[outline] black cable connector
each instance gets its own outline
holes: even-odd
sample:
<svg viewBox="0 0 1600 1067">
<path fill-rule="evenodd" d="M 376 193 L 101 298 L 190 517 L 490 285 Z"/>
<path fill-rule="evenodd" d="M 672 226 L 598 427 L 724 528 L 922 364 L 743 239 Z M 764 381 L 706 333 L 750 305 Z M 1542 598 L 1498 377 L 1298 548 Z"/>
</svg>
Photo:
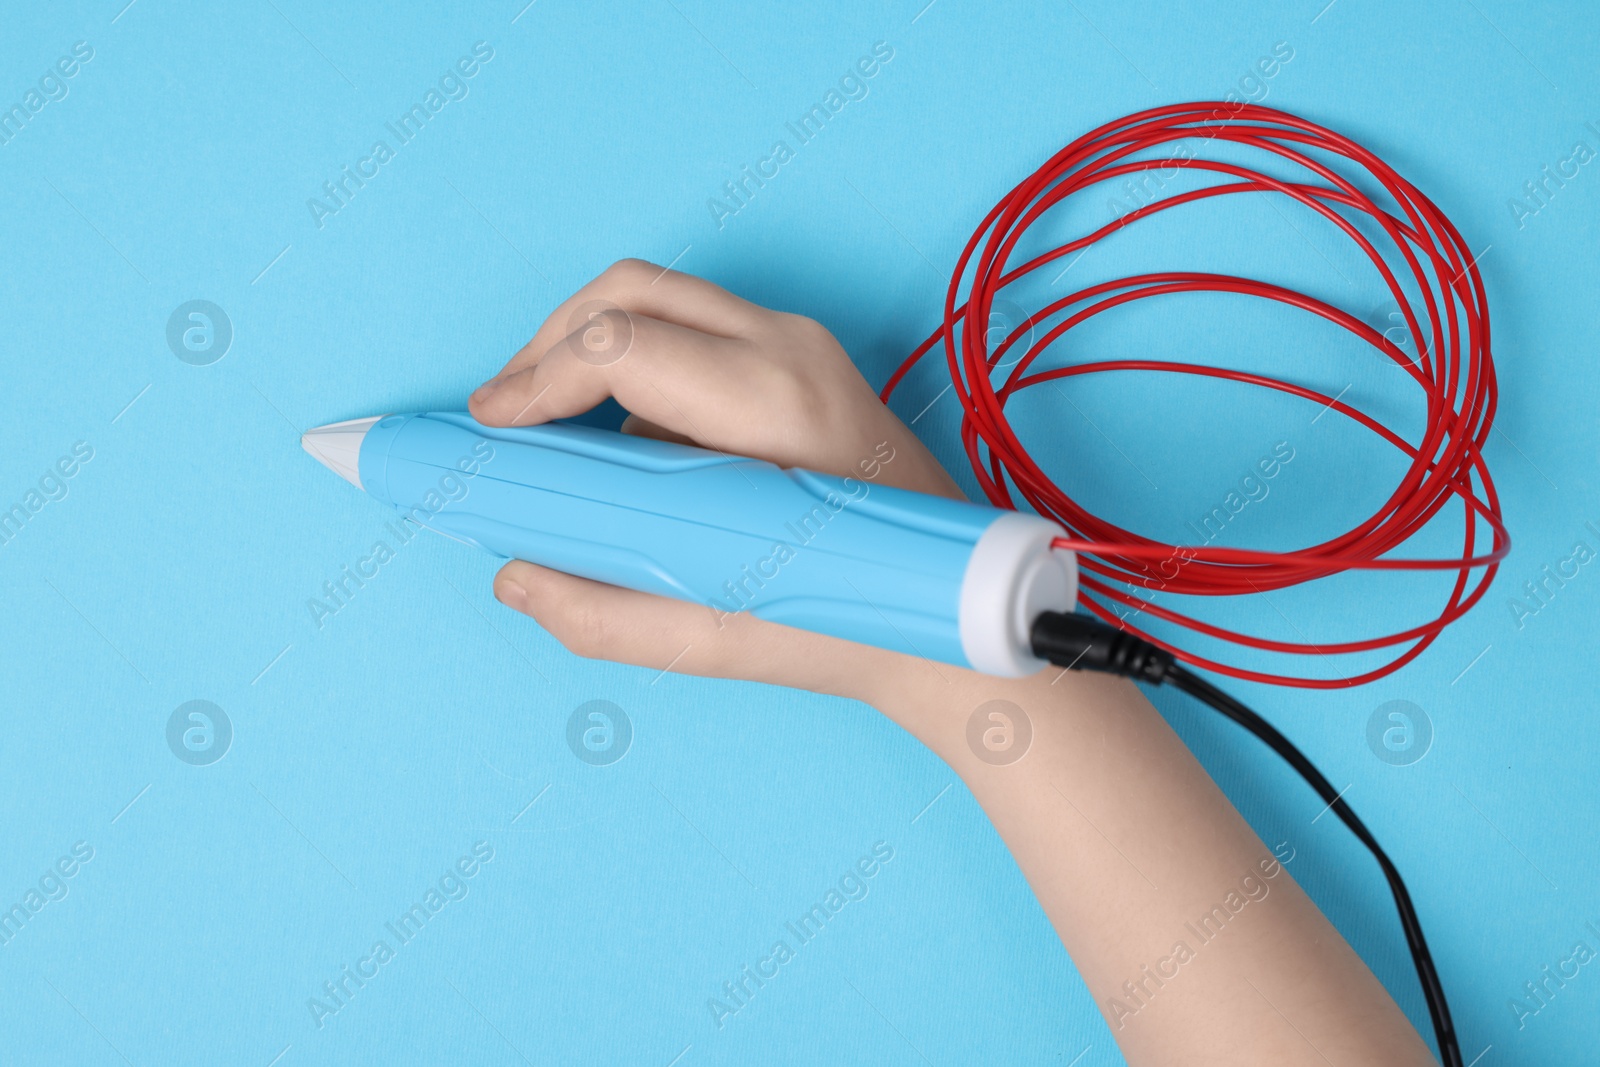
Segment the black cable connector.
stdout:
<svg viewBox="0 0 1600 1067">
<path fill-rule="evenodd" d="M 1110 673 L 1154 684 L 1169 684 L 1188 693 L 1252 733 L 1286 761 L 1309 784 L 1376 859 L 1388 882 L 1430 1013 L 1444 1067 L 1461 1067 L 1462 1059 L 1446 998 L 1408 891 L 1395 865 L 1335 788 L 1294 744 L 1261 716 L 1176 662 L 1170 653 L 1130 633 L 1081 614 L 1044 612 L 1031 624 L 1030 639 L 1034 655 L 1064 668 Z"/>
<path fill-rule="evenodd" d="M 1046 611 L 1036 618 L 1031 628 L 1030 639 L 1035 655 L 1061 667 L 1116 674 L 1155 684 L 1163 683 L 1176 662 L 1172 655 L 1126 631 L 1115 629 L 1087 615 Z"/>
</svg>

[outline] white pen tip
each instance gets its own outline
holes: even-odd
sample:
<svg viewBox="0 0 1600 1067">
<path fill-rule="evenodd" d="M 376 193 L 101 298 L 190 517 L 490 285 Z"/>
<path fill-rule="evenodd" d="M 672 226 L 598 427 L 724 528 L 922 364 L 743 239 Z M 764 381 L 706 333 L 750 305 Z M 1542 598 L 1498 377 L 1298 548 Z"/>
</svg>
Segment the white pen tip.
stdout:
<svg viewBox="0 0 1600 1067">
<path fill-rule="evenodd" d="M 310 429 L 301 438 L 302 447 L 321 463 L 359 489 L 363 489 L 359 477 L 359 455 L 362 442 L 368 430 L 384 416 L 378 416 L 330 424 Z"/>
</svg>

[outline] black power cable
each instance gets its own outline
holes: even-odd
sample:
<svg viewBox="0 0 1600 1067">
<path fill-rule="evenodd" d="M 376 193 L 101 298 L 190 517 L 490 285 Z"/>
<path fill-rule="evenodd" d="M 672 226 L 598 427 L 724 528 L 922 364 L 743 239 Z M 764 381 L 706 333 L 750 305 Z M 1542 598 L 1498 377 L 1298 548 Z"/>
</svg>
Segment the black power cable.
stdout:
<svg viewBox="0 0 1600 1067">
<path fill-rule="evenodd" d="M 1084 615 L 1044 612 L 1033 623 L 1030 637 L 1034 654 L 1061 667 L 1110 673 L 1154 684 L 1169 684 L 1193 696 L 1249 731 L 1279 755 L 1327 802 L 1329 808 L 1374 856 L 1388 882 L 1430 1013 L 1444 1067 L 1461 1067 L 1462 1060 L 1447 1001 L 1407 887 L 1393 862 L 1335 788 L 1295 745 L 1261 716 L 1176 662 L 1170 654 L 1126 631 L 1119 630 Z"/>
</svg>

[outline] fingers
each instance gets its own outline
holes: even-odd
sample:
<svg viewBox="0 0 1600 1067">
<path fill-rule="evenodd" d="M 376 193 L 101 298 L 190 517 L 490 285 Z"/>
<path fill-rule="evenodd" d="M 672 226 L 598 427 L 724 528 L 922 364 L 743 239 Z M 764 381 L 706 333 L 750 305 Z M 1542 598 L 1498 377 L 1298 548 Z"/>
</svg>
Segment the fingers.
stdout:
<svg viewBox="0 0 1600 1067">
<path fill-rule="evenodd" d="M 611 312 L 550 349 L 539 361 L 484 385 L 469 403 L 474 416 L 487 425 L 532 425 L 585 412 L 608 397 L 615 397 L 622 406 L 668 431 L 719 447 L 727 447 L 727 434 L 718 430 L 753 396 L 766 396 L 776 377 L 775 369 L 744 342 L 713 336 L 666 321 L 632 313 Z M 605 331 L 604 339 L 584 338 L 584 333 Z"/>
<path fill-rule="evenodd" d="M 705 280 L 634 259 L 624 259 L 606 270 L 555 309 L 527 344 L 504 367 L 497 378 L 537 364 L 547 352 L 589 323 L 594 314 L 612 308 L 665 321 L 710 335 L 728 338 L 746 335 L 754 323 L 768 313 L 757 305 L 750 303 Z"/>
<path fill-rule="evenodd" d="M 719 613 L 706 606 L 629 590 L 559 572 L 514 559 L 496 575 L 493 594 L 504 604 L 534 619 L 566 648 L 577 655 L 674 673 L 750 680 L 860 698 L 868 677 L 884 673 L 884 658 L 902 658 L 853 643 L 757 620 L 748 614 Z"/>
</svg>

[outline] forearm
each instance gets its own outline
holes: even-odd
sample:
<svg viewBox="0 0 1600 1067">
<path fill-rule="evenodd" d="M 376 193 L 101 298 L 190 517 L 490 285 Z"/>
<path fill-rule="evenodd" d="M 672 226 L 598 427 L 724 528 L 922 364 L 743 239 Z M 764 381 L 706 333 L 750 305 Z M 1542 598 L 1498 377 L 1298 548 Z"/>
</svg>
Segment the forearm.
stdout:
<svg viewBox="0 0 1600 1067">
<path fill-rule="evenodd" d="M 873 697 L 880 709 L 916 735 L 961 776 L 1003 838 L 1093 995 L 1130 1064 L 1432 1063 L 1427 1048 L 1371 972 L 1280 865 L 1149 702 L 1126 680 L 1049 670 L 1022 681 L 999 680 L 919 663 L 899 673 Z M 968 722 L 976 708 L 992 700 L 1011 701 L 1031 723 L 1032 738 L 1020 760 L 996 764 L 1016 752 L 992 752 L 969 738 Z M 985 720 L 995 745 L 1005 741 L 1002 720 Z"/>
</svg>

